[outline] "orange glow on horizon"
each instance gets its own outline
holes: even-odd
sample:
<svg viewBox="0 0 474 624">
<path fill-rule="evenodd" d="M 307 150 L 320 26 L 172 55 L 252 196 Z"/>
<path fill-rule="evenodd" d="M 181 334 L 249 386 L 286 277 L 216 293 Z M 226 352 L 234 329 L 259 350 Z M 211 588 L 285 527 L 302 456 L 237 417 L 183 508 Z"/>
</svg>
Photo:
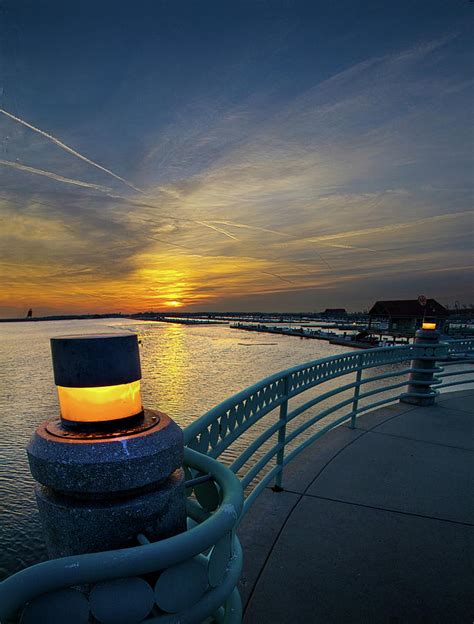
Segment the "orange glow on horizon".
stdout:
<svg viewBox="0 0 474 624">
<path fill-rule="evenodd" d="M 126 418 L 140 413 L 143 409 L 141 400 L 140 387 L 140 380 L 131 383 L 112 386 L 85 388 L 57 387 L 62 419 L 77 422 L 102 422 Z"/>
<path fill-rule="evenodd" d="M 20 275 L 9 276 L 5 283 L 8 287 L 0 295 L 0 308 L 4 308 L 3 316 L 24 316 L 31 306 L 35 317 L 50 314 L 85 314 L 119 312 L 125 314 L 133 312 L 204 308 L 210 308 L 222 298 L 232 299 L 259 294 L 285 292 L 302 285 L 293 275 L 295 268 L 290 265 L 270 263 L 267 259 L 259 261 L 254 258 L 228 258 L 224 256 L 213 256 L 212 262 L 204 260 L 198 264 L 192 256 L 166 253 L 166 256 L 147 252 L 135 257 L 137 268 L 125 276 L 107 278 L 98 271 L 86 271 L 77 276 L 58 273 L 58 266 L 51 264 L 30 265 L 22 267 Z M 271 275 L 268 271 L 284 274 L 296 281 L 294 285 Z M 321 279 L 305 278 L 307 286 L 321 285 Z M 50 288 L 44 289 L 45 280 L 50 284 Z"/>
</svg>

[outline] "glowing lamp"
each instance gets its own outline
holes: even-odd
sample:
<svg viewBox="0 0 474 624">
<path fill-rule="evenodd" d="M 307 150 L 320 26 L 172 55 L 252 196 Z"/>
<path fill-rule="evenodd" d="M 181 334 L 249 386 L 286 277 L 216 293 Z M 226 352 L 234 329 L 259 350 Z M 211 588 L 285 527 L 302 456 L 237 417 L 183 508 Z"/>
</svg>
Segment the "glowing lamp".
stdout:
<svg viewBox="0 0 474 624">
<path fill-rule="evenodd" d="M 422 329 L 425 330 L 435 330 L 436 328 L 436 323 L 434 322 L 423 322 L 422 325 Z"/>
<path fill-rule="evenodd" d="M 140 390 L 141 371 L 137 335 L 130 333 L 75 336 L 62 336 L 51 339 L 52 358 L 55 382 L 57 388 L 62 421 L 65 425 L 98 424 L 142 416 L 143 412 Z"/>
</svg>

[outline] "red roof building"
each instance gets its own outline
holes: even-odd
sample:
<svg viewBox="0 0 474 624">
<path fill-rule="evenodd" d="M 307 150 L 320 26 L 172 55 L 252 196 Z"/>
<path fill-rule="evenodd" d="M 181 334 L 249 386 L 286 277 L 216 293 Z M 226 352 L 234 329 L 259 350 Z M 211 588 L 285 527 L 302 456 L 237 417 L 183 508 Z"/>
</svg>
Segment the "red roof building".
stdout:
<svg viewBox="0 0 474 624">
<path fill-rule="evenodd" d="M 434 299 L 426 299 L 426 305 L 421 305 L 419 301 L 415 299 L 413 300 L 399 300 L 377 301 L 369 311 L 369 318 L 371 322 L 373 319 L 382 320 L 388 320 L 388 330 L 393 332 L 410 333 L 421 327 L 423 320 L 428 320 L 435 321 L 441 331 L 449 315 L 449 311 Z"/>
</svg>

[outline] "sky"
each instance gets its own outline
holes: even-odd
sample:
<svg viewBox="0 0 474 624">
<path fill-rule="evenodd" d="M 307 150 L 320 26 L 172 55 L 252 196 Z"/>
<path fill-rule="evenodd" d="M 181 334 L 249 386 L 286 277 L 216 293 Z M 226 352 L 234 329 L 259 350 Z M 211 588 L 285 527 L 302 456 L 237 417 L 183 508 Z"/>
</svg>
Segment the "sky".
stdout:
<svg viewBox="0 0 474 624">
<path fill-rule="evenodd" d="M 2 0 L 0 8 L 0 317 L 24 316 L 31 306 L 35 314 L 199 310 L 315 311 L 330 307 L 365 310 L 377 299 L 415 298 L 421 293 L 447 304 L 472 302 L 473 166 L 473 3 L 466 0 L 333 1 L 227 0 L 76 2 Z"/>
</svg>

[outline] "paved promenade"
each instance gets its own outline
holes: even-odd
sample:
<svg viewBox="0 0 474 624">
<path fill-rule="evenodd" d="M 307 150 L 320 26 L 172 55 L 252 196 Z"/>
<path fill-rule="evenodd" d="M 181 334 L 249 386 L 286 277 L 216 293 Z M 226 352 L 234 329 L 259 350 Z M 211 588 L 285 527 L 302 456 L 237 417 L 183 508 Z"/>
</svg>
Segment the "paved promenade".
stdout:
<svg viewBox="0 0 474 624">
<path fill-rule="evenodd" d="M 286 470 L 283 482 L 285 491 L 278 494 L 266 489 L 246 516 L 239 531 L 245 558 L 240 588 L 245 607 L 244 624 L 382 623 L 393 624 L 473 624 L 474 613 L 474 389 L 441 395 L 434 407 L 417 407 L 401 403 L 375 411 L 359 419 L 357 429 L 339 427 L 304 451 Z"/>
</svg>

